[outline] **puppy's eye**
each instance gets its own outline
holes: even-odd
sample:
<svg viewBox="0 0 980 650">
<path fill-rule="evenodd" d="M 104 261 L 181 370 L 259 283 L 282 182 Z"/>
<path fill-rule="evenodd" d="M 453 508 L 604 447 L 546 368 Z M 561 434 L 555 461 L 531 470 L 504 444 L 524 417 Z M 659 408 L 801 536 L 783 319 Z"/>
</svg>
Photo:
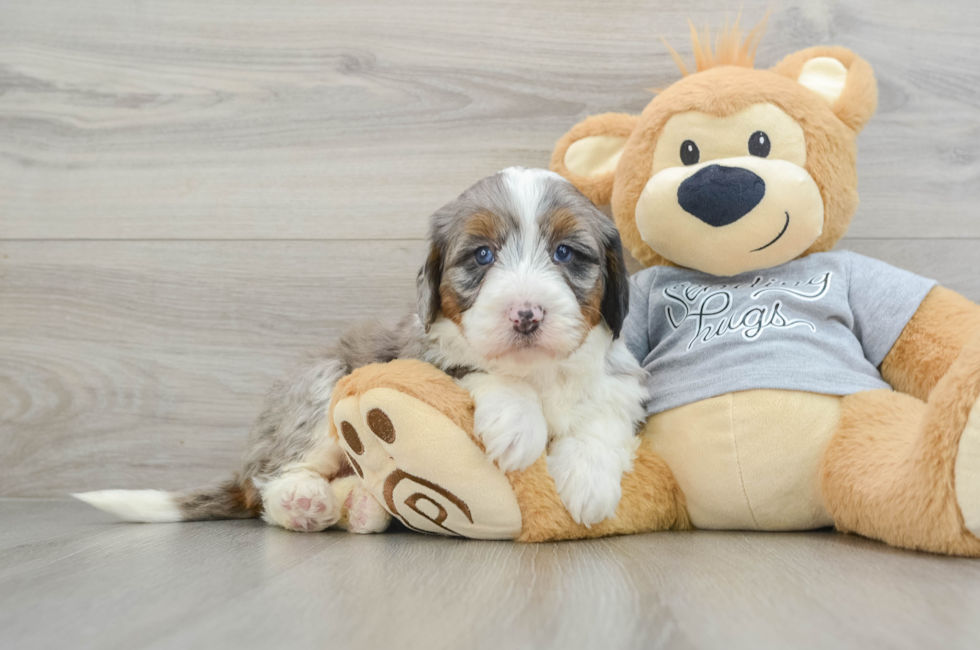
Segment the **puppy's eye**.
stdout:
<svg viewBox="0 0 980 650">
<path fill-rule="evenodd" d="M 494 254 L 490 247 L 486 246 L 482 246 L 475 250 L 475 258 L 478 264 L 482 266 L 488 265 L 494 262 L 495 260 Z"/>
<path fill-rule="evenodd" d="M 563 244 L 556 247 L 553 257 L 554 261 L 558 263 L 568 263 L 572 258 L 573 254 L 572 249 L 568 246 Z"/>
<path fill-rule="evenodd" d="M 687 166 L 698 163 L 700 158 L 700 153 L 696 144 L 690 140 L 685 140 L 682 144 L 680 150 L 680 157 L 683 164 Z"/>
<path fill-rule="evenodd" d="M 771 146 L 768 136 L 765 132 L 757 131 L 751 135 L 748 142 L 748 150 L 751 155 L 765 158 L 769 155 Z"/>
</svg>

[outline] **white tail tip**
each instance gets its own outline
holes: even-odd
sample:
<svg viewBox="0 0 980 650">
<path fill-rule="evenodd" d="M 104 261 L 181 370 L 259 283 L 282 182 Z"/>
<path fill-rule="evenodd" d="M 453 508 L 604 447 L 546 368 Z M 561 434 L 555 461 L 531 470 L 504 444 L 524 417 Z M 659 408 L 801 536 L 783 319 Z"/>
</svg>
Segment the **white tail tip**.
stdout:
<svg viewBox="0 0 980 650">
<path fill-rule="evenodd" d="M 170 493 L 158 490 L 102 490 L 70 495 L 97 508 L 115 515 L 124 521 L 154 523 L 183 521 L 182 516 Z"/>
</svg>

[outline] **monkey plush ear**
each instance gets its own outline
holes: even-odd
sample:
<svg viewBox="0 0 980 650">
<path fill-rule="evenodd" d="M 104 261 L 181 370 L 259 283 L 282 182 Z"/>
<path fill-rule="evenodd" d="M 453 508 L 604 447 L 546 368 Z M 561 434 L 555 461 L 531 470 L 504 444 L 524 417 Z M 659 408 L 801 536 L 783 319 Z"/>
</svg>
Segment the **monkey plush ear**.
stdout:
<svg viewBox="0 0 980 650">
<path fill-rule="evenodd" d="M 552 155 L 550 168 L 567 179 L 596 205 L 607 205 L 611 199 L 616 166 L 628 140 L 638 120 L 638 116 L 616 113 L 607 113 L 589 117 L 576 125 L 558 141 Z"/>
<path fill-rule="evenodd" d="M 860 132 L 876 110 L 877 104 L 877 86 L 871 66 L 851 51 L 842 47 L 819 46 L 800 51 L 788 56 L 771 69 L 775 73 L 792 78 L 827 102 L 835 114 L 856 133 Z"/>
</svg>

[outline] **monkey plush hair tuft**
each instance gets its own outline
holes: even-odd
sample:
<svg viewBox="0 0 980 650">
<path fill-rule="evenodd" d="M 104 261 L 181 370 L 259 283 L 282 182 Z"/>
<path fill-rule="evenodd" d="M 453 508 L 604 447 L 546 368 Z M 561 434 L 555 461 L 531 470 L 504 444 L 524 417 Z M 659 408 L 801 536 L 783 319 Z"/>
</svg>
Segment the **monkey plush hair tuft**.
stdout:
<svg viewBox="0 0 980 650">
<path fill-rule="evenodd" d="M 741 12 L 736 18 L 735 22 L 729 26 L 728 22 L 715 36 L 714 50 L 712 49 L 710 27 L 705 25 L 700 33 L 690 20 L 688 21 L 695 60 L 696 71 L 700 72 L 715 67 L 729 65 L 753 68 L 757 47 L 766 29 L 769 13 L 767 12 L 757 25 L 748 31 L 743 40 L 740 24 Z M 691 74 L 680 55 L 662 36 L 661 38 L 684 77 Z"/>
</svg>

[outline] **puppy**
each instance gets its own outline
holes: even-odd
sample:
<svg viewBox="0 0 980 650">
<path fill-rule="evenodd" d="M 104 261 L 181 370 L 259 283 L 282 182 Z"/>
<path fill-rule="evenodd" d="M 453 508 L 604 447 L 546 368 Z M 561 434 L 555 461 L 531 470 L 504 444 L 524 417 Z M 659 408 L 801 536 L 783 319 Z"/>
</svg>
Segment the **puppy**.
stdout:
<svg viewBox="0 0 980 650">
<path fill-rule="evenodd" d="M 376 532 L 388 526 L 388 514 L 353 477 L 341 478 L 349 469 L 339 445 L 326 435 L 329 404 L 335 382 L 362 365 L 402 358 L 422 359 L 448 372 L 472 395 L 475 405 L 475 433 L 483 440 L 488 455 L 505 472 L 524 469 L 548 450 L 547 464 L 564 504 L 575 521 L 589 526 L 613 515 L 621 497 L 620 478 L 631 467 L 636 427 L 643 417 L 642 369 L 618 337 L 628 308 L 629 287 L 619 236 L 612 222 L 568 182 L 550 171 L 512 167 L 478 182 L 431 217 L 428 256 L 418 276 L 418 313 L 392 326 L 376 323 L 351 330 L 334 346 L 313 357 L 304 371 L 274 388 L 250 438 L 242 472 L 221 486 L 172 493 L 149 490 L 92 492 L 75 496 L 131 521 L 170 521 L 252 517 L 260 514 L 269 522 L 292 530 L 317 531 L 336 524 L 354 532 Z"/>
</svg>

